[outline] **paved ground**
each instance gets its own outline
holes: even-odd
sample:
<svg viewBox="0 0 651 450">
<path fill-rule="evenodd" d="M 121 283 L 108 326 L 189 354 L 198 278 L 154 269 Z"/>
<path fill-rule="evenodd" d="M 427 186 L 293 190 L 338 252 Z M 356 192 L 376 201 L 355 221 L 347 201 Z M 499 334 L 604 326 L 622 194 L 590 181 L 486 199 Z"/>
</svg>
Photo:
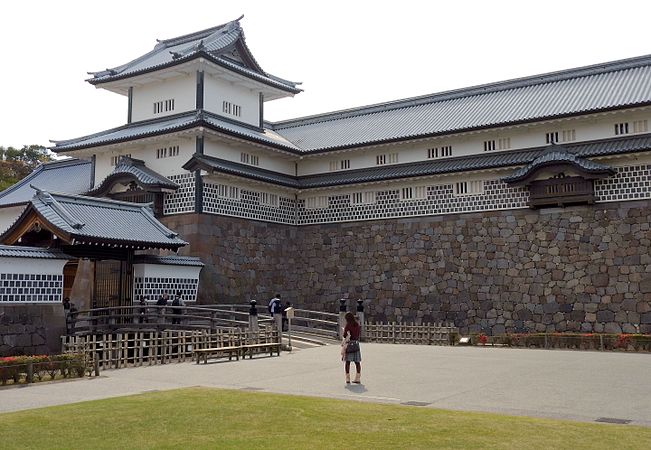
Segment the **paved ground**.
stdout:
<svg viewBox="0 0 651 450">
<path fill-rule="evenodd" d="M 99 378 L 53 383 L 34 384 L 25 388 L 0 389 L 0 412 L 12 411 L 152 391 L 200 385 L 214 387 L 252 390 L 390 403 L 422 402 L 436 408 L 495 412 L 507 414 L 591 421 L 601 417 L 632 420 L 634 424 L 651 426 L 651 394 L 648 389 L 651 372 L 651 354 L 638 354 L 461 347 L 437 347 L 379 344 L 363 344 L 363 385 L 345 385 L 338 346 L 329 346 L 298 350 L 280 357 L 261 357 L 251 360 L 227 362 L 219 360 L 209 365 L 185 363 L 106 371 Z"/>
</svg>

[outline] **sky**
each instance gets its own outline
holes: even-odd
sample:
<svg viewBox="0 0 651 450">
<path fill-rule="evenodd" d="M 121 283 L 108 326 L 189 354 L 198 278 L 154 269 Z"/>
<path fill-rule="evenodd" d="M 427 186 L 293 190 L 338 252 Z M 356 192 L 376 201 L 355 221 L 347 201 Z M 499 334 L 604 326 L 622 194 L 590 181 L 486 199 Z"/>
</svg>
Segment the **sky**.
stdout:
<svg viewBox="0 0 651 450">
<path fill-rule="evenodd" d="M 403 1 L 330 0 L 321 2 L 274 0 L 203 1 L 183 0 L 81 2 L 69 0 L 27 1 L 3 2 L 0 8 L 0 146 L 51 145 L 49 141 L 74 138 L 126 124 L 127 98 L 86 84 L 87 72 L 118 66 L 151 50 L 159 39 L 167 39 L 218 25 L 244 15 L 242 23 L 249 48 L 265 72 L 294 81 L 301 81 L 304 91 L 294 97 L 268 102 L 265 106 L 265 119 L 275 121 L 395 100 L 481 84 L 643 55 L 651 53 L 651 42 L 648 31 L 651 3 L 647 0 L 594 1 L 583 0 L 509 1 L 505 0 Z"/>
</svg>

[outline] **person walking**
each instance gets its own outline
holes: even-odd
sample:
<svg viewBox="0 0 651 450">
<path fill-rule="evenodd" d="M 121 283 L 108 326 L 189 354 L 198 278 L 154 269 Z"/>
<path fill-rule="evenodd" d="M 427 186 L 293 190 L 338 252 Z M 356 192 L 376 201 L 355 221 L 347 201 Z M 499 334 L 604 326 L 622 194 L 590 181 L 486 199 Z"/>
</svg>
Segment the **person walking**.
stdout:
<svg viewBox="0 0 651 450">
<path fill-rule="evenodd" d="M 178 291 L 172 303 L 173 313 L 174 316 L 172 320 L 172 324 L 181 324 L 181 316 L 183 313 L 183 307 L 185 307 L 185 304 L 182 298 L 182 295 L 180 291 Z"/>
<path fill-rule="evenodd" d="M 344 338 L 342 344 L 342 360 L 345 361 L 345 371 L 346 383 L 350 385 L 350 363 L 354 361 L 356 368 L 356 375 L 353 383 L 360 384 L 361 382 L 361 351 L 359 343 L 361 332 L 361 327 L 352 312 L 347 312 L 345 315 L 346 324 L 342 335 Z"/>
</svg>

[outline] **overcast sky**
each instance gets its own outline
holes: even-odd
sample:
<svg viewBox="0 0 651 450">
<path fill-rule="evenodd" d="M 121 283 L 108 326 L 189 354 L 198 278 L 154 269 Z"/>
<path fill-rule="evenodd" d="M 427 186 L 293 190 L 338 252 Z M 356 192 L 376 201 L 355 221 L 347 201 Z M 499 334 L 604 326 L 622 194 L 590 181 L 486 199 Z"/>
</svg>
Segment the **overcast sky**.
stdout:
<svg viewBox="0 0 651 450">
<path fill-rule="evenodd" d="M 166 1 L 26 1 L 5 1 L 0 8 L 0 54 L 3 62 L 0 74 L 0 145 L 49 144 L 49 140 L 76 138 L 126 123 L 127 97 L 97 89 L 84 81 L 88 72 L 118 66 L 152 49 L 158 39 L 166 39 L 218 25 L 244 15 L 242 22 L 249 48 L 266 72 L 294 81 L 302 81 L 304 92 L 295 97 L 266 103 L 266 120 L 279 120 L 359 106 L 651 53 L 650 33 L 651 1 L 634 0 L 606 1 L 599 0 L 493 1 L 320 1 Z"/>
</svg>

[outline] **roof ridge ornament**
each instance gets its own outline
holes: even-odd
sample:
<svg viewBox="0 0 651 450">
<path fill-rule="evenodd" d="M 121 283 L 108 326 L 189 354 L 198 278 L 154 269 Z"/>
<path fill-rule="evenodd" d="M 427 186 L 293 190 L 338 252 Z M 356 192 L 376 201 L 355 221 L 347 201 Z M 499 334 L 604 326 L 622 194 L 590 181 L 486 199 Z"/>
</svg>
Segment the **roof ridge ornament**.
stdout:
<svg viewBox="0 0 651 450">
<path fill-rule="evenodd" d="M 63 207 L 48 191 L 41 190 L 31 185 L 30 186 L 37 190 L 35 197 L 42 201 L 46 205 L 50 207 L 53 211 L 61 217 L 61 219 L 74 229 L 78 230 L 84 227 L 85 224 L 78 220 Z"/>
</svg>

